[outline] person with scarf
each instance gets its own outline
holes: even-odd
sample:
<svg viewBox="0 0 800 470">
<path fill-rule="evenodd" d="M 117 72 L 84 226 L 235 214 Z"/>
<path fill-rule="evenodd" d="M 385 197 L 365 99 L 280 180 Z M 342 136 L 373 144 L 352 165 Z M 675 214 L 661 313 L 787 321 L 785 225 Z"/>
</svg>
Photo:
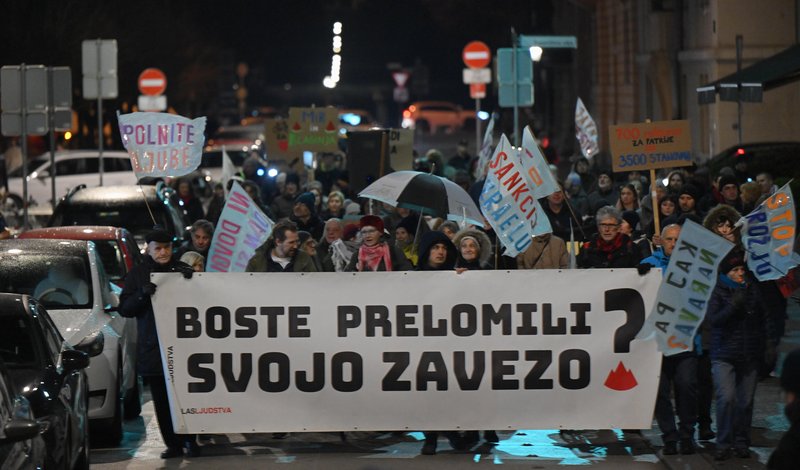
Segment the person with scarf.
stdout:
<svg viewBox="0 0 800 470">
<path fill-rule="evenodd" d="M 362 239 L 362 244 L 352 256 L 345 270 L 349 272 L 357 271 L 362 272 L 373 271 L 407 271 L 412 269 L 411 264 L 402 252 L 384 240 L 384 223 L 380 217 L 373 215 L 362 216 L 359 222 L 359 228 Z"/>
<path fill-rule="evenodd" d="M 733 454 L 740 458 L 750 458 L 750 430 L 752 422 L 754 397 L 758 378 L 758 368 L 764 353 L 766 343 L 770 341 L 768 333 L 771 329 L 769 318 L 763 304 L 758 287 L 746 277 L 744 251 L 735 247 L 720 263 L 718 281 L 708 303 L 706 319 L 711 329 L 711 353 L 712 371 L 715 390 L 717 427 L 715 460 L 722 461 L 731 458 Z"/>
<path fill-rule="evenodd" d="M 616 268 L 637 267 L 639 260 L 638 250 L 634 246 L 632 240 L 619 230 L 623 219 L 619 211 L 614 206 L 604 206 L 597 211 L 596 218 L 598 232 L 591 240 L 584 243 L 577 258 L 578 268 Z"/>
</svg>

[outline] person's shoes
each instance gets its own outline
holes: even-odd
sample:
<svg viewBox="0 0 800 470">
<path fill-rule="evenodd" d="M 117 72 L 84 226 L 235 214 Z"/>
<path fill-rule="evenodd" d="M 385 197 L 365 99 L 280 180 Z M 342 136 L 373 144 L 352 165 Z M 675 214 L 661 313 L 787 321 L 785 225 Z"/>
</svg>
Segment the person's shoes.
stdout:
<svg viewBox="0 0 800 470">
<path fill-rule="evenodd" d="M 196 441 L 192 440 L 186 442 L 185 447 L 186 452 L 186 456 L 190 458 L 199 457 L 202 452 L 201 448 Z"/>
<path fill-rule="evenodd" d="M 662 450 L 663 455 L 675 455 L 678 453 L 677 442 L 673 441 L 669 441 L 664 443 L 663 452 Z"/>
<path fill-rule="evenodd" d="M 423 446 L 421 450 L 421 454 L 424 455 L 434 455 L 436 454 L 437 442 L 436 440 L 430 440 L 426 439 Z"/>
<path fill-rule="evenodd" d="M 734 452 L 736 456 L 736 457 L 746 459 L 746 458 L 750 458 L 751 454 L 749 448 L 736 448 Z"/>
<path fill-rule="evenodd" d="M 499 442 L 499 437 L 496 431 L 484 431 L 484 438 L 488 443 L 492 443 L 494 444 Z"/>
<path fill-rule="evenodd" d="M 470 449 L 476 444 L 480 441 L 480 435 L 478 431 L 466 431 L 462 439 L 462 444 L 465 449 Z"/>
<path fill-rule="evenodd" d="M 167 449 L 161 452 L 160 457 L 162 459 L 167 459 L 179 457 L 183 457 L 183 449 L 179 447 L 168 447 Z"/>
<path fill-rule="evenodd" d="M 698 431 L 698 436 L 699 440 L 703 441 L 707 441 L 715 438 L 716 434 L 713 432 L 709 426 L 701 426 Z"/>
<path fill-rule="evenodd" d="M 681 439 L 679 443 L 679 447 L 681 455 L 690 455 L 695 453 L 695 442 L 691 439 Z"/>
<path fill-rule="evenodd" d="M 445 437 L 447 438 L 450 445 L 454 450 L 462 451 L 468 449 L 467 439 L 463 438 L 458 432 L 446 432 Z"/>
<path fill-rule="evenodd" d="M 730 459 L 732 455 L 731 449 L 717 449 L 714 455 L 714 460 L 717 461 L 722 461 Z"/>
<path fill-rule="evenodd" d="M 272 433 L 272 438 L 280 440 L 281 439 L 285 439 L 288 435 L 288 433 L 281 433 L 277 432 L 279 433 Z"/>
</svg>

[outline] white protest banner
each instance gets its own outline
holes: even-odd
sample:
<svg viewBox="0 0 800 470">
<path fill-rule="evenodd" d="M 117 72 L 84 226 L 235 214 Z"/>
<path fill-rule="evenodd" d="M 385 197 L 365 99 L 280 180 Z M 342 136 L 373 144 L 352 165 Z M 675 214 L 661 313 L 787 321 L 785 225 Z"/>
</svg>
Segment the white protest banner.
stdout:
<svg viewBox="0 0 800 470">
<path fill-rule="evenodd" d="M 522 147 L 519 153 L 520 161 L 527 177 L 534 198 L 540 199 L 560 190 L 560 189 L 549 167 L 548 163 L 536 142 L 530 127 L 526 126 L 523 133 Z"/>
<path fill-rule="evenodd" d="M 493 137 L 493 132 L 495 121 L 495 115 L 493 113 L 488 124 L 487 125 L 479 154 L 479 160 L 475 172 L 475 179 L 478 180 L 484 179 L 488 170 L 487 165 L 493 153 L 492 151 Z"/>
<path fill-rule="evenodd" d="M 195 170 L 201 162 L 206 118 L 202 117 L 193 120 L 180 116 L 166 113 L 144 112 L 137 112 L 128 114 L 118 114 L 119 128 L 122 142 L 131 159 L 133 169 L 137 178 L 148 177 L 172 177 L 185 175 Z"/>
<path fill-rule="evenodd" d="M 504 254 L 511 257 L 524 252 L 531 243 L 534 236 L 552 232 L 549 220 L 527 184 L 523 169 L 514 149 L 513 149 L 504 133 L 488 166 L 488 171 L 479 201 L 481 211 L 493 228 L 506 250 Z"/>
<path fill-rule="evenodd" d="M 228 181 L 236 174 L 236 168 L 227 152 L 225 147 L 223 145 L 222 152 L 222 160 L 221 183 L 225 191 L 226 196 L 228 194 L 227 185 Z"/>
<path fill-rule="evenodd" d="M 706 229 L 697 223 L 687 220 L 682 227 L 679 237 L 672 253 L 654 304 L 646 323 L 636 338 L 647 339 L 654 335 L 659 349 L 665 356 L 669 356 L 692 350 L 694 336 L 705 316 L 707 303 L 717 282 L 717 266 L 734 245 L 730 242 Z"/>
<path fill-rule="evenodd" d="M 583 156 L 590 159 L 599 152 L 598 137 L 598 130 L 595 122 L 580 98 L 577 99 L 575 114 L 576 137 L 579 142 Z"/>
<path fill-rule="evenodd" d="M 742 232 L 742 242 L 746 249 L 746 261 L 749 268 L 760 281 L 773 280 L 783 277 L 793 268 L 798 265 L 798 257 L 794 252 L 796 213 L 790 185 L 786 184 L 749 214 L 745 217 L 746 221 L 745 228 Z"/>
<path fill-rule="evenodd" d="M 233 183 L 215 230 L 209 250 L 206 266 L 206 270 L 210 272 L 244 272 L 247 264 L 257 248 L 265 242 L 271 232 L 274 222 L 267 217 L 253 201 L 237 181 Z"/>
<path fill-rule="evenodd" d="M 155 274 L 151 280 L 159 286 L 153 302 L 176 432 L 224 433 L 369 430 L 526 429 L 570 428 L 575 429 L 647 428 L 651 425 L 661 359 L 654 342 L 634 340 L 658 289 L 659 275 L 654 272 L 642 277 L 633 269 L 566 271 L 554 270 L 439 272 L 326 273 L 198 273 L 189 281 L 178 275 Z"/>
</svg>

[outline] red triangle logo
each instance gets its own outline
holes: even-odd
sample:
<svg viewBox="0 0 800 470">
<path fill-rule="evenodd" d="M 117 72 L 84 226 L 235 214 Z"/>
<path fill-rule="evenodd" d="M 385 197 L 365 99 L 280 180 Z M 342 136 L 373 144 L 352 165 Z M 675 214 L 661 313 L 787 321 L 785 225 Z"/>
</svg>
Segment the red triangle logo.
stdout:
<svg viewBox="0 0 800 470">
<path fill-rule="evenodd" d="M 292 125 L 292 130 L 297 131 L 301 130 L 301 126 L 300 126 L 299 122 L 295 122 L 293 126 Z"/>
<path fill-rule="evenodd" d="M 634 375 L 631 370 L 626 369 L 622 361 L 620 361 L 616 369 L 610 372 L 604 384 L 607 388 L 618 391 L 626 391 L 632 389 L 638 385 L 638 383 Z"/>
<path fill-rule="evenodd" d="M 335 131 L 336 129 L 332 121 L 329 121 L 325 129 L 326 131 L 331 132 Z"/>
</svg>

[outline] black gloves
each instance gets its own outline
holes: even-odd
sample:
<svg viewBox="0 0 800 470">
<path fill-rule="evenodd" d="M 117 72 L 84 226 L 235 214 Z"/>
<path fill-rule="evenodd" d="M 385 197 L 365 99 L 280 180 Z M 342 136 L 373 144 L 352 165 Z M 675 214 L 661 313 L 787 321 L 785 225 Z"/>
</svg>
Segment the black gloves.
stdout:
<svg viewBox="0 0 800 470">
<path fill-rule="evenodd" d="M 643 263 L 636 266 L 639 275 L 644 275 L 648 273 L 651 269 L 652 267 L 653 266 L 647 263 Z"/>
<path fill-rule="evenodd" d="M 142 287 L 142 291 L 145 295 L 152 296 L 156 291 L 157 285 L 151 282 L 149 282 Z"/>
<path fill-rule="evenodd" d="M 194 273 L 194 269 L 190 267 L 186 266 L 187 267 L 181 266 L 176 269 L 181 273 L 182 273 L 184 278 L 187 279 L 191 279 Z"/>
</svg>

